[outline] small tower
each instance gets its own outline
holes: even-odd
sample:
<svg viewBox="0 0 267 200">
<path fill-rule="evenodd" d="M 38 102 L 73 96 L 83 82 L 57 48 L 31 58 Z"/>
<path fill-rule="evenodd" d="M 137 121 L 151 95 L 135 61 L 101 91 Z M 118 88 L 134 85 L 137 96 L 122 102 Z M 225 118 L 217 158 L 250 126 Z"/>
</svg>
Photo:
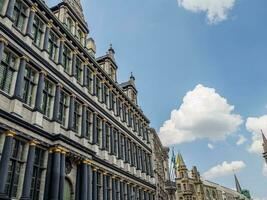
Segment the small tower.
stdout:
<svg viewBox="0 0 267 200">
<path fill-rule="evenodd" d="M 176 158 L 177 170 L 177 172 L 178 178 L 188 178 L 188 171 L 182 156 L 179 152 Z"/>
<path fill-rule="evenodd" d="M 262 130 L 263 143 L 263 147 L 264 153 L 263 151 L 263 156 L 267 164 L 267 140 Z"/>
<path fill-rule="evenodd" d="M 193 166 L 192 173 L 192 179 L 194 180 L 194 184 L 196 189 L 195 194 L 196 195 L 198 200 L 203 200 L 205 199 L 204 186 L 197 168 L 196 166 Z"/>
<path fill-rule="evenodd" d="M 242 190 L 240 184 L 236 175 L 234 175 L 235 180 L 236 190 L 238 193 L 242 194 Z"/>
</svg>

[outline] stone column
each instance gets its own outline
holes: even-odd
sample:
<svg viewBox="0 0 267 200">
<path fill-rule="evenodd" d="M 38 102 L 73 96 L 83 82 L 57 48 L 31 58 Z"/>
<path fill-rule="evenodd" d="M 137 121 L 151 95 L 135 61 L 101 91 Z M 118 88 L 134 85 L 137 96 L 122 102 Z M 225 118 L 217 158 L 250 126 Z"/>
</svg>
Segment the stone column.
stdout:
<svg viewBox="0 0 267 200">
<path fill-rule="evenodd" d="M 64 194 L 64 190 L 65 174 L 65 168 L 66 152 L 67 154 L 66 150 L 62 149 L 61 148 L 60 163 L 60 176 L 59 191 L 59 200 L 64 200 L 63 198 Z"/>
<path fill-rule="evenodd" d="M 95 111 L 93 114 L 93 137 L 92 144 L 97 144 L 97 136 L 98 138 L 97 131 L 97 123 L 96 125 L 97 121 L 97 114 Z"/>
<path fill-rule="evenodd" d="M 107 191 L 108 193 L 107 188 L 107 173 L 104 173 L 103 176 L 103 200 L 108 200 L 107 197 Z"/>
<path fill-rule="evenodd" d="M 0 175 L 1 179 L 0 184 L 0 196 L 4 193 L 6 181 L 7 181 L 8 171 L 9 161 L 12 151 L 12 147 L 13 139 L 16 134 L 14 131 L 9 130 L 5 132 L 6 135 L 3 149 L 0 164 Z"/>
<path fill-rule="evenodd" d="M 45 185 L 44 196 L 44 200 L 49 200 L 49 192 L 50 188 L 51 176 L 52 163 L 53 155 L 53 151 L 51 148 L 48 153 L 49 153 L 48 158 L 47 165 L 46 176 Z"/>
<path fill-rule="evenodd" d="M 39 74 L 39 78 L 38 83 L 36 95 L 35 105 L 35 109 L 33 110 L 41 112 L 42 110 L 42 101 L 43 91 L 45 84 L 44 86 L 45 82 L 44 84 L 46 73 L 47 72 L 41 71 Z"/>
<path fill-rule="evenodd" d="M 72 71 L 71 75 L 74 76 L 75 76 L 77 72 L 76 71 L 76 63 L 77 55 L 78 51 L 76 49 L 73 53 L 72 60 Z"/>
<path fill-rule="evenodd" d="M 51 173 L 51 178 L 50 189 L 50 193 L 49 191 L 50 196 L 49 200 L 59 200 L 59 196 L 60 182 L 60 173 L 61 167 L 60 169 L 61 159 L 61 149 L 59 148 L 55 148 L 53 156 L 53 161 Z"/>
<path fill-rule="evenodd" d="M 60 122 L 59 115 L 60 104 L 61 96 L 61 91 L 63 86 L 59 83 L 58 83 L 56 87 L 55 95 L 54 106 L 53 117 L 53 121 Z"/>
<path fill-rule="evenodd" d="M 91 162 L 87 160 L 84 160 L 81 165 L 81 177 L 80 194 L 80 198 L 78 199 L 83 200 L 87 200 L 88 198 L 88 192 L 89 194 L 88 188 L 89 190 L 88 183 L 88 164 Z"/>
<path fill-rule="evenodd" d="M 92 195 L 93 187 L 93 181 L 92 177 L 93 179 L 92 174 L 92 167 L 89 162 L 88 167 L 88 200 L 94 200 Z"/>
<path fill-rule="evenodd" d="M 83 63 L 83 86 L 86 87 L 88 86 L 88 79 L 87 75 L 88 71 L 87 69 L 88 69 L 89 62 L 87 61 Z"/>
<path fill-rule="evenodd" d="M 64 44 L 65 40 L 66 39 L 62 38 L 58 41 L 60 41 L 59 49 L 58 64 L 61 64 L 62 66 L 63 62 L 63 56 Z"/>
<path fill-rule="evenodd" d="M 82 117 L 81 132 L 81 137 L 86 138 L 87 138 L 88 134 L 87 131 L 88 133 L 87 126 L 87 105 L 85 104 L 83 104 L 82 109 Z"/>
<path fill-rule="evenodd" d="M 14 98 L 18 99 L 19 100 L 23 100 L 23 91 L 24 87 L 23 89 L 24 83 L 23 85 L 24 81 L 25 71 L 26 65 L 29 60 L 27 57 L 23 56 L 20 59 L 20 64 L 17 76 L 16 84 L 15 85 Z"/>
<path fill-rule="evenodd" d="M 9 18 L 12 22 L 13 20 L 13 14 L 15 3 L 16 0 L 9 0 L 8 3 L 6 13 L 7 18 Z"/>
<path fill-rule="evenodd" d="M 114 138 L 113 131 L 114 127 L 115 126 L 111 125 L 110 134 L 110 154 L 113 155 L 114 155 Z"/>
<path fill-rule="evenodd" d="M 44 51 L 48 51 L 49 38 L 51 29 L 52 27 L 53 22 L 51 21 L 49 21 L 46 27 L 44 39 L 43 49 Z"/>
<path fill-rule="evenodd" d="M 33 6 L 31 7 L 29 16 L 28 21 L 26 32 L 26 34 L 32 38 L 32 31 L 33 25 L 35 14 L 37 11 L 37 4 L 33 4 Z"/>
<path fill-rule="evenodd" d="M 114 175 L 112 178 L 112 200 L 116 200 L 116 186 L 115 181 L 116 177 Z"/>
<path fill-rule="evenodd" d="M 106 150 L 106 119 L 104 119 L 102 123 L 102 147 L 100 147 L 104 150 Z"/>
<path fill-rule="evenodd" d="M 73 122 L 74 114 L 75 99 L 77 97 L 75 95 L 71 95 L 70 100 L 69 115 L 69 119 L 68 128 L 69 130 L 73 130 L 74 126 L 74 123 L 73 125 L 74 121 Z"/>
<path fill-rule="evenodd" d="M 35 141 L 31 141 L 29 144 L 29 147 L 27 161 L 26 168 L 23 185 L 21 200 L 30 200 L 31 185 L 33 173 L 34 162 L 35 158 L 35 153 L 36 145 L 39 143 Z"/>
<path fill-rule="evenodd" d="M 9 45 L 8 44 L 7 40 L 3 37 L 0 35 L 0 62 L 2 60 L 5 46 Z"/>
<path fill-rule="evenodd" d="M 97 195 L 97 168 L 93 168 L 93 175 L 92 179 L 93 177 L 92 185 L 92 189 L 93 199 L 95 200 Z"/>
</svg>

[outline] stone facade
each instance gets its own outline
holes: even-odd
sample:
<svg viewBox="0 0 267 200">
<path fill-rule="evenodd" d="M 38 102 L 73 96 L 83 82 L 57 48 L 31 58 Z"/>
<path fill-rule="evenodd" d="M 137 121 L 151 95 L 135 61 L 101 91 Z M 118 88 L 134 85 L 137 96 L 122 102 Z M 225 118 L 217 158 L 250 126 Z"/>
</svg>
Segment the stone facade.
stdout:
<svg viewBox="0 0 267 200">
<path fill-rule="evenodd" d="M 129 199 L 134 200 L 154 200 L 156 192 L 156 183 L 154 175 L 155 163 L 158 158 L 153 159 L 154 134 L 150 132 L 149 122 L 137 103 L 137 90 L 134 83 L 135 79 L 132 75 L 129 81 L 121 84 L 117 83 L 117 66 L 114 49 L 110 46 L 106 55 L 96 58 L 96 47 L 93 39 L 89 37 L 89 30 L 83 16 L 80 0 L 65 0 L 52 8 L 48 8 L 44 0 L 0 0 L 0 141 L 0 199 L 6 199 L 89 200 Z M 160 146 L 162 155 L 160 159 L 166 168 L 160 172 L 156 171 L 162 189 L 167 175 L 167 161 L 162 160 L 167 158 L 166 149 Z"/>
<path fill-rule="evenodd" d="M 156 191 L 156 195 L 155 199 L 158 200 L 166 200 L 170 199 L 168 192 L 166 189 L 166 184 L 169 182 L 170 178 L 168 163 L 169 157 L 168 158 L 169 149 L 168 147 L 164 147 L 161 142 L 158 136 L 158 135 L 154 129 L 150 129 L 153 136 L 153 156 L 155 167 L 155 173 Z"/>
</svg>

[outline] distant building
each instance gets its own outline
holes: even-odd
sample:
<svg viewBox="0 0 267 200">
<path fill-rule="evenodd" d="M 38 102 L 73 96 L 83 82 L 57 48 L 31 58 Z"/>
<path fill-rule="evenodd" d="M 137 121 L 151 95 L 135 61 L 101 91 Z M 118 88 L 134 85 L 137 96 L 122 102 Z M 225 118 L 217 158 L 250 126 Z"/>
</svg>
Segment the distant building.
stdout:
<svg viewBox="0 0 267 200">
<path fill-rule="evenodd" d="M 176 194 L 176 199 L 179 200 L 249 200 L 249 198 L 242 193 L 243 191 L 236 176 L 235 175 L 236 190 L 233 190 L 212 182 L 202 179 L 195 165 L 192 170 L 188 172 L 188 170 L 181 154 L 179 153 L 176 158 L 176 165 L 177 163 L 176 171 L 176 175 L 175 182 L 177 187 Z"/>
<path fill-rule="evenodd" d="M 264 134 L 265 133 L 262 133 L 263 141 L 263 148 L 264 152 L 263 150 L 263 156 L 265 160 L 266 164 L 267 162 L 267 140 Z"/>
</svg>

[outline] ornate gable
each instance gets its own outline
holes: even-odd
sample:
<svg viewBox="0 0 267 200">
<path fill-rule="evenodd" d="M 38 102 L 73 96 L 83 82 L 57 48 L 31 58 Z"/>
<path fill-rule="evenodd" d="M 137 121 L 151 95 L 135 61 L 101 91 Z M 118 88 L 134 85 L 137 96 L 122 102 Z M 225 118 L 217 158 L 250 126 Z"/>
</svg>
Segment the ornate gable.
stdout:
<svg viewBox="0 0 267 200">
<path fill-rule="evenodd" d="M 68 3 L 79 16 L 80 17 L 84 20 L 83 8 L 82 7 L 80 0 L 63 0 L 63 2 Z"/>
</svg>

